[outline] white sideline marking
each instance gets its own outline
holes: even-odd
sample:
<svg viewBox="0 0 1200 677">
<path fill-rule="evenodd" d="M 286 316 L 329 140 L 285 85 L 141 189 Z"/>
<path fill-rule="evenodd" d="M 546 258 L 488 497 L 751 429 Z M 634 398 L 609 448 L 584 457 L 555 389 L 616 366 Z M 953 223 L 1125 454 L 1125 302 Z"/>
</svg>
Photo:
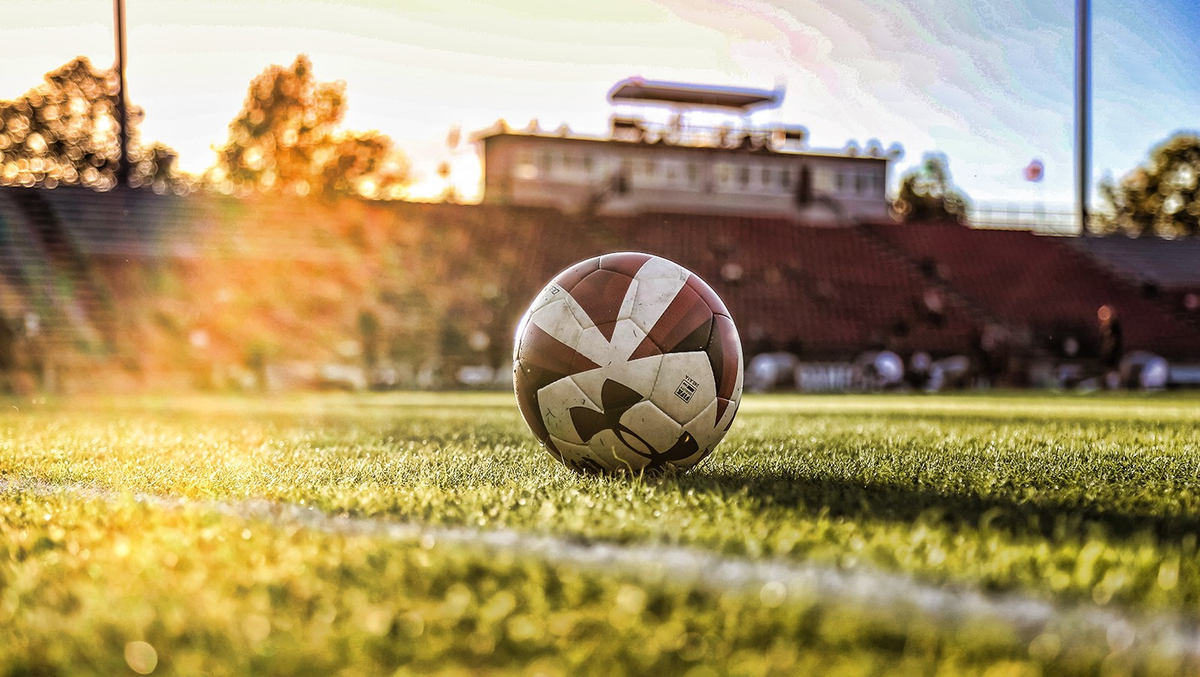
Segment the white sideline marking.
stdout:
<svg viewBox="0 0 1200 677">
<path fill-rule="evenodd" d="M 315 508 L 260 499 L 213 501 L 134 494 L 136 502 L 166 509 L 197 508 L 239 519 L 265 522 L 275 526 L 295 526 L 335 535 L 374 537 L 406 542 L 428 549 L 443 544 L 532 558 L 553 565 L 564 565 L 674 586 L 689 585 L 715 591 L 757 592 L 765 604 L 780 605 L 789 599 L 853 605 L 880 613 L 914 611 L 947 627 L 962 627 L 966 623 L 1003 621 L 1027 641 L 1045 633 L 1058 635 L 1064 650 L 1079 644 L 1107 645 L 1113 651 L 1187 661 L 1194 667 L 1200 659 L 1200 624 L 1175 612 L 1152 614 L 1086 603 L 1057 603 L 1015 592 L 988 594 L 963 585 L 926 583 L 911 576 L 861 566 L 847 570 L 828 565 L 778 559 L 751 560 L 705 551 L 694 547 L 651 544 L 626 546 L 514 531 L 429 526 L 380 518 L 329 514 Z M 121 494 L 99 489 L 26 480 L 12 482 L 0 476 L 0 493 L 67 494 L 83 499 L 116 500 Z"/>
</svg>

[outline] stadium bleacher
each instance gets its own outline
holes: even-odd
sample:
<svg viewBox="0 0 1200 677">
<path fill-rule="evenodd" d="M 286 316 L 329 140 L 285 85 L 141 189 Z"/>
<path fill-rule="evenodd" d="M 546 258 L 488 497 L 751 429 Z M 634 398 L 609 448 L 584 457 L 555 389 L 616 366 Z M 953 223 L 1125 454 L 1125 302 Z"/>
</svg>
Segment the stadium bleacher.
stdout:
<svg viewBox="0 0 1200 677">
<path fill-rule="evenodd" d="M 1084 253 L 1105 269 L 1137 286 L 1144 296 L 1161 297 L 1164 305 L 1189 322 L 1200 324 L 1200 239 L 1168 240 L 1150 237 L 1134 238 L 1113 236 L 1101 237 L 1074 238 L 1069 242 L 1072 247 Z"/>
<path fill-rule="evenodd" d="M 1200 359 L 1200 325 L 1181 315 L 1169 293 L 1197 288 L 1196 243 L 1057 238 L 1024 232 L 977 230 L 950 223 L 869 224 L 846 228 L 805 226 L 788 219 L 668 214 L 626 216 L 568 215 L 549 208 L 342 201 L 336 204 L 266 196 L 160 195 L 144 190 L 100 193 L 78 188 L 48 190 L 0 188 L 0 221 L 6 236 L 0 243 L 0 298 L 9 321 L 32 306 L 59 309 L 45 318 L 65 336 L 104 334 L 105 313 L 124 318 L 140 307 L 139 320 L 119 324 L 123 341 L 159 345 L 168 339 L 137 337 L 153 323 L 210 330 L 225 359 L 235 360 L 252 337 L 274 332 L 310 351 L 342 337 L 355 338 L 358 308 L 394 305 L 392 324 L 403 324 L 404 305 L 477 328 L 490 336 L 489 361 L 502 363 L 513 325 L 530 298 L 557 272 L 579 260 L 617 250 L 640 250 L 670 258 L 699 274 L 722 296 L 738 323 L 748 354 L 786 350 L 809 362 L 852 360 L 864 351 L 891 350 L 905 358 L 919 352 L 940 356 L 977 354 L 981 336 L 997 324 L 1026 337 L 1025 350 L 1045 350 L 1045 342 L 1071 335 L 1092 355 L 1098 342 L 1097 309 L 1114 307 L 1124 328 L 1124 348 L 1147 350 L 1176 361 Z M 240 323 L 204 315 L 229 296 L 219 286 L 245 286 Z M 165 269 L 193 288 L 164 300 L 147 271 Z M 1147 294 L 1146 283 L 1165 294 Z"/>
<path fill-rule="evenodd" d="M 1098 339 L 1097 312 L 1103 305 L 1114 309 L 1123 327 L 1125 350 L 1143 349 L 1171 358 L 1194 359 L 1200 351 L 1200 330 L 1179 318 L 1153 298 L 1145 297 L 1135 286 L 1110 273 L 1072 246 L 1072 239 L 1038 235 L 1029 232 L 974 229 L 951 223 L 919 223 L 915 224 L 878 224 L 863 230 L 904 254 L 911 262 L 929 270 L 1009 326 L 1027 329 L 1032 341 L 1060 335 L 1063 330 L 1080 332 L 1077 338 L 1084 343 Z"/>
<path fill-rule="evenodd" d="M 1131 238 L 1121 236 L 1073 238 L 1068 242 L 1071 246 L 1083 252 L 1111 270 L 1135 282 L 1153 284 L 1165 290 L 1200 290 L 1200 239 L 1169 240 L 1152 237 Z"/>
<path fill-rule="evenodd" d="M 812 359 L 849 358 L 864 350 L 888 348 L 902 352 L 921 350 L 937 354 L 959 353 L 977 328 L 967 312 L 947 298 L 941 298 L 937 309 L 926 308 L 927 293 L 933 291 L 905 261 L 886 255 L 851 229 L 803 228 L 790 220 L 662 214 L 620 217 L 566 216 L 548 208 L 459 207 L 472 235 L 465 259 L 486 252 L 503 287 L 518 301 L 516 312 L 557 272 L 582 259 L 617 250 L 636 250 L 660 255 L 680 263 L 705 279 L 723 298 L 740 326 L 744 340 L 752 350 L 792 349 Z M 454 209 L 444 209 L 441 218 L 449 216 Z M 431 216 L 439 210 L 421 209 Z"/>
<path fill-rule="evenodd" d="M 942 354 L 962 351 L 975 325 L 965 310 L 944 297 L 937 309 L 926 308 L 925 298 L 930 289 L 909 265 L 882 252 L 850 228 L 804 228 L 787 219 L 654 215 L 607 220 L 629 246 L 672 258 L 707 280 L 726 302 L 738 322 L 745 341 L 751 349 L 772 350 L 788 349 L 808 359 L 846 358 L 868 349 L 890 349 L 903 353 L 919 350 Z"/>
</svg>

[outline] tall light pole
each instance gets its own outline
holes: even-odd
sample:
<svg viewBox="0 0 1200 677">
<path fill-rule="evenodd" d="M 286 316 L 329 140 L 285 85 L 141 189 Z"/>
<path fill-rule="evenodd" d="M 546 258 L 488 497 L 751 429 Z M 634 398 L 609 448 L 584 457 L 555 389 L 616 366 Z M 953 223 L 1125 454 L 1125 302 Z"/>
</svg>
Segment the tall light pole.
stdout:
<svg viewBox="0 0 1200 677">
<path fill-rule="evenodd" d="M 1075 106 L 1076 128 L 1076 197 L 1082 235 L 1088 235 L 1091 162 L 1091 85 L 1090 51 L 1091 47 L 1090 22 L 1090 0 L 1076 0 L 1076 73 L 1075 81 L 1076 99 Z"/>
<path fill-rule="evenodd" d="M 113 0 L 114 9 L 115 69 L 117 76 L 119 89 L 116 100 L 115 115 L 118 124 L 120 153 L 115 175 L 117 187 L 127 187 L 130 171 L 129 154 L 129 137 L 125 70 L 126 58 L 125 35 L 125 13 L 124 0 Z"/>
</svg>

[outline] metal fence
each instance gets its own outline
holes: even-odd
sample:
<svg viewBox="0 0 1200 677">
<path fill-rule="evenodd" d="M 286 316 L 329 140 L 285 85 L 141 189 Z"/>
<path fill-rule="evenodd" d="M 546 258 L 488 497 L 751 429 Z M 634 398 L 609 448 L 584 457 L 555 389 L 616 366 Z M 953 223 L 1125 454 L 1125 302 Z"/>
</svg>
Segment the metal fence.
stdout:
<svg viewBox="0 0 1200 677">
<path fill-rule="evenodd" d="M 968 221 L 971 226 L 978 228 L 1025 230 L 1060 235 L 1077 235 L 1081 232 L 1079 215 L 1075 210 L 1058 206 L 1031 205 L 1027 203 L 976 203 L 968 210 Z"/>
</svg>

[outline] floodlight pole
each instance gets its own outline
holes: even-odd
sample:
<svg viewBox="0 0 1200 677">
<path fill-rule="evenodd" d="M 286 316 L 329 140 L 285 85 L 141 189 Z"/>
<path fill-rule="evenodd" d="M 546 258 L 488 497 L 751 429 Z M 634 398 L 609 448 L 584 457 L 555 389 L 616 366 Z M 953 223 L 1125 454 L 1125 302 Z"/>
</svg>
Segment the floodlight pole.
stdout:
<svg viewBox="0 0 1200 677">
<path fill-rule="evenodd" d="M 1080 234 L 1088 235 L 1091 162 L 1091 57 L 1090 0 L 1076 0 L 1076 104 L 1075 108 L 1076 124 L 1076 188 L 1077 208 L 1080 220 Z"/>
<path fill-rule="evenodd" d="M 119 132 L 119 157 L 115 177 L 117 187 L 128 187 L 130 169 L 129 156 L 129 138 L 125 72 L 126 56 L 125 6 L 123 0 L 113 0 L 114 16 L 115 60 L 114 66 L 117 76 L 119 90 L 116 97 L 115 114 Z"/>
</svg>

